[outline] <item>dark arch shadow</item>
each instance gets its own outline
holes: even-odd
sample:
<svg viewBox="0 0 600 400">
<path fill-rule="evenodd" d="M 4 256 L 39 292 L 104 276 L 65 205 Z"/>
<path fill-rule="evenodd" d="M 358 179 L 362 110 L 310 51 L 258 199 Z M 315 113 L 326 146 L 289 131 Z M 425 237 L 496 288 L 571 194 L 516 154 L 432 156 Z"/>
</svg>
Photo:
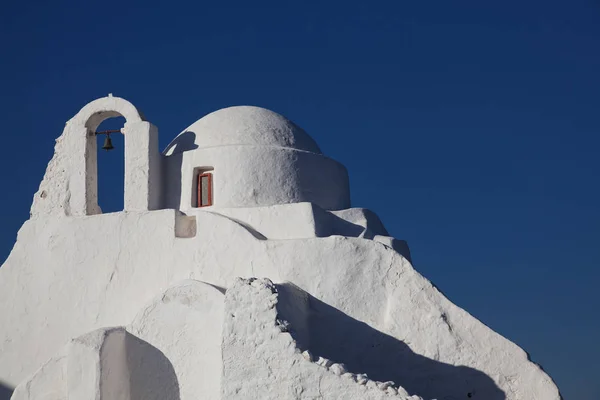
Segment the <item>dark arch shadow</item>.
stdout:
<svg viewBox="0 0 600 400">
<path fill-rule="evenodd" d="M 187 151 L 197 149 L 198 145 L 195 144 L 196 134 L 191 131 L 185 131 L 176 137 L 167 147 L 164 151 L 164 153 L 169 152 L 172 148 L 172 155 L 173 155 Z"/>
<path fill-rule="evenodd" d="M 101 384 L 110 385 L 118 391 L 124 389 L 129 391 L 129 400 L 181 400 L 178 380 L 173 366 L 169 359 L 157 348 L 128 332 L 124 331 L 124 335 L 119 335 L 119 330 L 114 330 L 105 337 L 102 347 L 105 354 L 101 355 L 103 367 L 101 374 Z M 9 400 L 13 394 L 14 389 L 0 382 L 0 400 Z"/>
<path fill-rule="evenodd" d="M 178 380 L 174 370 L 173 366 L 167 357 L 158 349 L 141 339 L 127 332 L 125 338 L 126 359 L 127 367 L 129 372 L 130 392 L 130 400 L 180 400 L 180 393 Z"/>
<path fill-rule="evenodd" d="M 317 299 L 290 283 L 277 286 L 279 294 L 278 310 L 282 318 L 290 322 L 290 333 L 300 349 L 308 349 L 315 356 L 321 356 L 338 363 L 344 363 L 347 370 L 353 373 L 366 373 L 370 379 L 383 382 L 392 381 L 406 389 L 411 395 L 418 395 L 426 399 L 451 400 L 471 399 L 492 400 L 506 400 L 505 394 L 486 373 L 464 366 L 455 366 L 430 359 L 415 353 L 403 342 L 345 314 L 339 310 Z"/>
<path fill-rule="evenodd" d="M 13 393 L 14 388 L 12 388 L 0 382 L 0 400 L 10 400 L 11 397 Z"/>
</svg>

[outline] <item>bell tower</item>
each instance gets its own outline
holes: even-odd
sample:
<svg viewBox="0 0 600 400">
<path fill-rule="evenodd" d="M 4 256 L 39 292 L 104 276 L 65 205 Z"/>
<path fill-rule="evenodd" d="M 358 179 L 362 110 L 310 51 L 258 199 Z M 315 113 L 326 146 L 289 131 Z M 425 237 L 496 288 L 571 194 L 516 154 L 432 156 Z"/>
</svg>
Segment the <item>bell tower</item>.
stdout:
<svg viewBox="0 0 600 400">
<path fill-rule="evenodd" d="M 145 119 L 135 106 L 121 98 L 110 96 L 92 101 L 81 109 L 66 125 L 62 135 L 57 141 L 53 158 L 48 167 L 39 189 L 35 196 L 31 211 L 32 217 L 41 214 L 56 214 L 68 216 L 94 215 L 101 213 L 98 203 L 97 156 L 96 130 L 103 121 L 110 118 L 122 116 L 127 121 L 120 131 L 125 137 L 125 158 L 124 211 L 147 211 L 161 208 L 161 157 L 158 147 L 158 129 Z M 112 145 L 107 134 L 105 148 Z"/>
</svg>

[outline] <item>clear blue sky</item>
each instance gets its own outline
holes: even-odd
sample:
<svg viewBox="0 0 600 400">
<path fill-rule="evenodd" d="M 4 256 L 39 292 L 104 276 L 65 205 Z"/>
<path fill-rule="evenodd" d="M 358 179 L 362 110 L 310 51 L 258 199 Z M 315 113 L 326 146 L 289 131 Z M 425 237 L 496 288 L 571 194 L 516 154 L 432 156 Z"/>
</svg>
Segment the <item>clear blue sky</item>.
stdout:
<svg viewBox="0 0 600 400">
<path fill-rule="evenodd" d="M 436 284 L 450 299 L 499 332 L 525 348 L 557 382 L 566 399 L 600 400 L 600 302 L 598 298 L 600 247 L 600 3 L 596 0 L 549 1 L 511 0 L 504 1 L 274 2 L 109 2 L 5 2 L 0 12 L 1 141 L 0 260 L 8 255 L 53 151 L 54 139 L 60 135 L 65 122 L 89 101 L 112 92 L 135 103 L 159 129 L 162 148 L 182 129 L 207 113 L 226 106 L 245 104 L 263 106 L 284 114 L 306 129 L 317 141 L 325 153 L 348 166 L 354 205 L 377 211 L 392 235 L 409 241 L 417 269 Z M 100 204 L 106 211 L 122 208 L 123 170 L 121 138 L 116 138 L 118 151 L 103 154 L 100 163 Z"/>
</svg>

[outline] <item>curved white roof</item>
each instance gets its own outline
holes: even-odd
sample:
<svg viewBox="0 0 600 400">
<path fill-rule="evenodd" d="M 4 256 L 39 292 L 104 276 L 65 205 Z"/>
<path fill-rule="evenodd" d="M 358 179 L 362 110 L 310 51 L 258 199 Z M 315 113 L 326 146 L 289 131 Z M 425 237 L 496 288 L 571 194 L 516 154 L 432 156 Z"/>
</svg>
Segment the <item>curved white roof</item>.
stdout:
<svg viewBox="0 0 600 400">
<path fill-rule="evenodd" d="M 313 139 L 301 128 L 283 116 L 267 109 L 251 106 L 235 106 L 212 112 L 194 123 L 176 137 L 169 145 L 164 152 L 165 155 L 170 155 L 193 149 L 219 146 L 240 145 L 271 146 L 291 148 L 321 154 L 319 147 Z"/>
</svg>

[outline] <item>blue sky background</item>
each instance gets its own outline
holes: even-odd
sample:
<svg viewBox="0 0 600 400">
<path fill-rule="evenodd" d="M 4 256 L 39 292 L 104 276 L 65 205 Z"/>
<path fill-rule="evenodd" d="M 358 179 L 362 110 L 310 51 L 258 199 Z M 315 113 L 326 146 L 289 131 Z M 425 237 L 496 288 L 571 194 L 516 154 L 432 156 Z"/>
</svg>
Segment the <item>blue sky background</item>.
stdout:
<svg viewBox="0 0 600 400">
<path fill-rule="evenodd" d="M 0 221 L 0 261 L 9 254 L 20 226 L 28 217 L 29 207 L 65 122 L 88 102 L 111 92 L 134 102 L 159 129 L 162 148 L 183 129 L 207 113 L 226 106 L 246 104 L 268 107 L 294 120 L 314 137 L 326 154 L 348 166 L 354 205 L 376 210 L 393 236 L 409 240 L 416 268 L 435 283 L 454 302 L 525 349 L 555 379 L 566 399 L 600 399 L 600 316 L 598 294 L 600 247 L 600 3 L 596 0 L 542 1 L 288 2 L 108 2 L 3 2 L 0 14 L 0 114 L 2 123 Z M 100 157 L 100 205 L 108 211 L 122 208 L 123 139 L 114 137 L 118 149 Z M 102 127 L 118 127 L 111 120 Z"/>
</svg>

